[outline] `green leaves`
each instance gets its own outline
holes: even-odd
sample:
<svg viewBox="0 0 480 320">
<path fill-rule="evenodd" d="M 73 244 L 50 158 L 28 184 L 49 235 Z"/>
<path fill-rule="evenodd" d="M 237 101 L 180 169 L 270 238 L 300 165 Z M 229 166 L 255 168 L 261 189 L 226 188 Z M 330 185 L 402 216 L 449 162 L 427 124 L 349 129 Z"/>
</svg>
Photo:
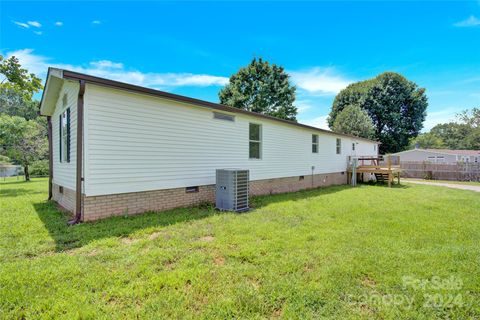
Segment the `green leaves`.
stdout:
<svg viewBox="0 0 480 320">
<path fill-rule="evenodd" d="M 254 58 L 249 65 L 240 69 L 237 74 L 231 76 L 229 84 L 222 89 L 219 94 L 220 103 L 237 108 L 249 111 L 270 115 L 278 118 L 296 121 L 297 109 L 293 104 L 295 97 L 295 92 L 296 88 L 290 84 L 288 75 L 282 67 L 270 63 L 261 59 Z"/>
<path fill-rule="evenodd" d="M 350 105 L 341 111 L 337 117 L 333 125 L 333 131 L 341 133 L 349 134 L 370 139 L 374 138 L 375 132 L 373 124 L 367 112 L 356 105 Z"/>
<path fill-rule="evenodd" d="M 41 80 L 32 73 L 28 73 L 28 70 L 22 68 L 17 57 L 13 56 L 7 59 L 0 55 L 0 72 L 5 78 L 2 82 L 2 87 L 6 87 L 12 89 L 16 91 L 23 96 L 23 98 L 27 100 L 31 100 L 34 93 L 35 93 L 42 89 Z"/>
<path fill-rule="evenodd" d="M 423 122 L 426 116 L 426 109 L 428 105 L 425 89 L 419 87 L 413 82 L 408 80 L 400 74 L 390 72 L 386 72 L 372 79 L 355 83 L 342 90 L 335 98 L 328 120 L 330 128 L 334 129 L 334 125 L 337 118 L 342 111 L 349 106 L 353 105 L 365 110 L 372 121 L 375 131 L 375 138 L 381 141 L 381 152 L 385 153 L 401 151 L 409 144 L 409 140 L 417 136 L 423 127 Z"/>
</svg>

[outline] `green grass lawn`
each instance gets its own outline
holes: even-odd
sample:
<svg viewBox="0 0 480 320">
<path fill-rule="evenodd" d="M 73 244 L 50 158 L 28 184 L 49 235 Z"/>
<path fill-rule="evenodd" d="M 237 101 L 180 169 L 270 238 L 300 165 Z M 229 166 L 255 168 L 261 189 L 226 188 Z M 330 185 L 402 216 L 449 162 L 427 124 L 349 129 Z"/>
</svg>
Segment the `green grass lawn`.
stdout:
<svg viewBox="0 0 480 320">
<path fill-rule="evenodd" d="M 52 203 L 46 202 L 47 179 L 34 179 L 31 183 L 11 181 L 0 184 L 0 318 L 24 319 L 55 318 L 71 319 L 116 318 L 162 319 L 169 318 L 299 318 L 348 318 L 381 319 L 480 318 L 480 196 L 475 192 L 412 184 L 387 188 L 383 186 L 363 185 L 356 188 L 341 186 L 289 194 L 260 197 L 253 199 L 254 210 L 245 214 L 219 213 L 209 207 L 173 210 L 130 217 L 121 217 L 67 227 L 67 219 Z"/>
<path fill-rule="evenodd" d="M 442 180 L 435 180 L 419 179 L 405 178 L 401 180 L 403 180 L 407 182 L 410 180 L 413 181 L 432 182 L 433 183 L 441 183 L 458 184 L 467 185 L 480 186 L 480 182 L 476 181 L 460 181 Z"/>
</svg>

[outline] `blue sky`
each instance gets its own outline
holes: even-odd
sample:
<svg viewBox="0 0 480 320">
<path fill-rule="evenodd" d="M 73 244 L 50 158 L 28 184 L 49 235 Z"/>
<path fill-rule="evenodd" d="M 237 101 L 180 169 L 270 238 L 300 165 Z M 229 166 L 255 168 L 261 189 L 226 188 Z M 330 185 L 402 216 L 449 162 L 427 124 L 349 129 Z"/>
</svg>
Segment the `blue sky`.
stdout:
<svg viewBox="0 0 480 320">
<path fill-rule="evenodd" d="M 44 79 L 47 66 L 56 66 L 216 102 L 219 89 L 228 81 L 228 77 L 255 57 L 260 57 L 284 67 L 290 73 L 292 82 L 297 86 L 297 101 L 300 122 L 323 127 L 335 94 L 349 83 L 370 78 L 384 71 L 399 72 L 427 89 L 429 104 L 426 129 L 451 119 L 461 110 L 480 106 L 480 1 L 460 2 L 380 2 L 307 2 L 303 3 L 275 2 L 117 2 L 2 2 L 0 4 L 0 52 L 4 55 L 17 55 L 25 66 Z"/>
</svg>

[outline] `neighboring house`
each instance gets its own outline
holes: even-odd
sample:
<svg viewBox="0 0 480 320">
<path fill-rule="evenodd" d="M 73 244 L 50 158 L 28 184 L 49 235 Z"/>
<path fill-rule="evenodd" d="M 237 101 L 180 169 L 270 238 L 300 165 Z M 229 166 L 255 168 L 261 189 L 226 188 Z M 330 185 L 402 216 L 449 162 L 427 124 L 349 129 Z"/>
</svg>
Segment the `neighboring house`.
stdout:
<svg viewBox="0 0 480 320">
<path fill-rule="evenodd" d="M 409 150 L 393 154 L 400 156 L 401 162 L 410 161 L 420 162 L 443 163 L 455 163 L 459 162 L 470 163 L 480 163 L 480 150 L 460 150 L 438 149 L 421 149 L 417 148 L 415 149 Z"/>
<path fill-rule="evenodd" d="M 6 177 L 15 176 L 21 173 L 22 169 L 21 166 L 9 164 L 6 164 L 0 163 L 0 177 Z"/>
<path fill-rule="evenodd" d="M 49 126 L 50 160 L 50 196 L 62 206 L 75 213 L 76 221 L 93 220 L 114 215 L 121 215 L 186 206 L 214 200 L 215 170 L 225 168 L 250 169 L 250 193 L 254 195 L 294 191 L 306 188 L 347 183 L 347 160 L 349 156 L 372 156 L 378 154 L 378 142 L 324 130 L 297 123 L 200 100 L 60 69 L 50 68 L 41 102 L 41 114 L 47 116 Z"/>
</svg>

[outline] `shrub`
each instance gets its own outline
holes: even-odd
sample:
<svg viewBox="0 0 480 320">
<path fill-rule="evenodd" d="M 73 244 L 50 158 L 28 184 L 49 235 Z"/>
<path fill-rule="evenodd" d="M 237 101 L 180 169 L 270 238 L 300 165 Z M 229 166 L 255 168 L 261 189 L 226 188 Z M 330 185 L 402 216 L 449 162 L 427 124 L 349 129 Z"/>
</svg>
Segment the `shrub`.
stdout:
<svg viewBox="0 0 480 320">
<path fill-rule="evenodd" d="M 40 160 L 32 163 L 29 168 L 30 174 L 33 176 L 48 176 L 49 174 L 49 165 L 48 160 Z"/>
</svg>

